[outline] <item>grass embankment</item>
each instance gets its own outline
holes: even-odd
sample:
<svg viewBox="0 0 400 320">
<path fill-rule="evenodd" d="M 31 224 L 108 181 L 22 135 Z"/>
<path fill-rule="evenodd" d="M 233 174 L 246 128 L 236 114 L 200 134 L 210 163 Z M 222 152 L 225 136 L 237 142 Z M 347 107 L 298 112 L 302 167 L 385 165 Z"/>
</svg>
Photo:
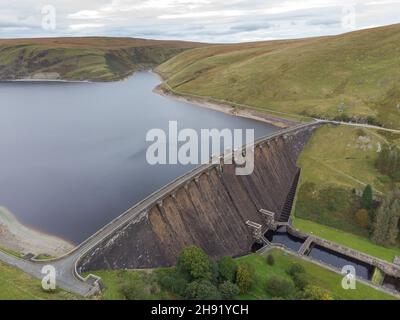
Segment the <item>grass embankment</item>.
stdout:
<svg viewBox="0 0 400 320">
<path fill-rule="evenodd" d="M 0 300 L 51 300 L 78 299 L 78 297 L 74 295 L 61 290 L 56 291 L 51 293 L 47 292 L 42 289 L 40 281 L 17 269 L 0 263 Z"/>
<path fill-rule="evenodd" d="M 181 93 L 192 94 L 240 103 L 268 112 L 272 110 L 292 114 L 316 117 L 362 120 L 392 128 L 400 128 L 400 109 L 399 105 L 400 89 L 398 85 L 400 74 L 398 52 L 400 48 L 400 25 L 384 27 L 359 31 L 337 36 L 280 41 L 272 41 L 241 44 L 223 45 L 194 49 L 178 55 L 157 68 L 173 89 Z"/>
<path fill-rule="evenodd" d="M 172 299 L 177 298 L 171 293 L 167 292 L 161 288 L 157 282 L 156 274 L 152 270 L 144 271 L 122 270 L 118 270 L 116 271 L 96 271 L 91 273 L 101 277 L 102 281 L 105 286 L 105 291 L 103 292 L 102 299 L 107 300 L 122 300 L 126 299 L 123 292 L 124 286 L 130 285 L 138 290 L 132 294 L 135 294 L 135 299 L 140 300 Z"/>
<path fill-rule="evenodd" d="M 324 126 L 316 131 L 300 156 L 298 164 L 302 169 L 302 173 L 294 211 L 296 218 L 294 222 L 296 227 L 305 232 L 319 236 L 388 261 L 393 261 L 394 255 L 400 255 L 400 247 L 392 248 L 386 248 L 373 244 L 369 239 L 369 231 L 373 222 L 371 218 L 368 226 L 361 225 L 355 216 L 361 205 L 359 195 L 368 183 L 373 187 L 375 195 L 381 196 L 391 189 L 394 182 L 390 177 L 382 175 L 375 167 L 375 162 L 382 147 L 386 144 L 399 144 L 400 135 L 384 133 L 368 129 L 355 128 L 344 126 Z"/>
<path fill-rule="evenodd" d="M 334 299 L 395 299 L 390 294 L 383 293 L 358 282 L 356 290 L 344 290 L 341 286 L 342 276 L 338 274 L 310 262 L 306 261 L 277 249 L 274 249 L 268 253 L 274 256 L 275 263 L 272 267 L 266 263 L 266 255 L 254 254 L 236 259 L 237 264 L 244 263 L 249 264 L 254 271 L 253 284 L 248 294 L 235 297 L 242 300 L 257 299 L 272 299 L 273 297 L 265 290 L 266 282 L 270 277 L 277 276 L 292 281 L 290 277 L 286 272 L 293 263 L 299 263 L 304 266 L 306 273 L 306 279 L 309 284 L 322 288 L 330 292 Z M 96 271 L 94 273 L 102 278 L 105 288 L 103 299 L 110 300 L 116 300 L 125 299 L 123 291 L 124 286 L 131 284 L 136 289 L 135 299 L 174 299 L 180 298 L 162 289 L 157 282 L 156 270 L 142 271 L 132 271 L 125 270 L 121 271 Z"/>
<path fill-rule="evenodd" d="M 82 80 L 105 81 L 118 80 L 139 69 L 154 67 L 187 49 L 200 46 L 200 44 L 180 41 L 165 41 L 124 38 L 84 37 L 82 38 L 64 38 L 22 39 L 0 40 L 0 79 L 43 78 L 59 78 L 71 80 Z"/>
<path fill-rule="evenodd" d="M 315 264 L 284 252 L 278 249 L 274 249 L 263 255 L 255 254 L 240 258 L 237 261 L 247 263 L 251 265 L 254 271 L 254 283 L 249 293 L 238 297 L 241 299 L 271 299 L 272 297 L 266 292 L 265 287 L 267 280 L 274 276 L 286 279 L 292 281 L 290 277 L 286 272 L 292 264 L 297 263 L 302 265 L 305 269 L 305 278 L 310 285 L 317 286 L 330 292 L 335 300 L 382 300 L 395 299 L 395 297 L 380 291 L 361 283 L 357 283 L 355 290 L 346 290 L 342 288 L 341 284 L 343 276 L 334 272 L 319 266 Z M 275 262 L 273 266 L 266 264 L 266 256 L 271 253 L 275 258 Z"/>
</svg>

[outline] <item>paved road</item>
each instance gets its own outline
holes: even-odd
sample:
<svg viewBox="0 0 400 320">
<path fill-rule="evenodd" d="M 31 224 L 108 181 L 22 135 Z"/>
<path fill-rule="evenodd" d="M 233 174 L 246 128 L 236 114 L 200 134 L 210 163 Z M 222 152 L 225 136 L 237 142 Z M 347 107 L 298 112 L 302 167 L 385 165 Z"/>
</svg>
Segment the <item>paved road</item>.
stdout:
<svg viewBox="0 0 400 320">
<path fill-rule="evenodd" d="M 70 252 L 56 259 L 44 261 L 36 261 L 20 259 L 0 251 L 0 261 L 16 267 L 37 278 L 42 279 L 43 275 L 41 271 L 44 265 L 51 265 L 55 267 L 57 276 L 56 280 L 59 287 L 67 291 L 79 294 L 84 296 L 88 296 L 97 292 L 99 288 L 95 283 L 99 278 L 94 276 L 82 277 L 77 269 L 78 262 L 87 253 L 106 238 L 120 228 L 132 221 L 139 221 L 147 214 L 147 210 L 153 206 L 156 202 L 161 200 L 173 192 L 187 182 L 193 179 L 205 171 L 219 164 L 211 163 L 201 165 L 173 181 L 164 187 L 155 192 L 145 199 L 126 211 L 118 217 L 102 228 Z M 258 140 L 253 144 L 257 145 L 259 143 L 296 130 L 315 125 L 316 123 L 303 124 L 287 129 L 279 131 L 273 134 Z"/>
</svg>

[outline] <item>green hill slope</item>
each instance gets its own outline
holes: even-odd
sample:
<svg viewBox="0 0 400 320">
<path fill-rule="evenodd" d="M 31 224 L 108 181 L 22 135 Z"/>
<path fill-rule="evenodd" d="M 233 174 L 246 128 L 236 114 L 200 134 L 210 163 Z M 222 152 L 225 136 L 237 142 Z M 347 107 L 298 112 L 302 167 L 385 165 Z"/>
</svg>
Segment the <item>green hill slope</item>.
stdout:
<svg viewBox="0 0 400 320">
<path fill-rule="evenodd" d="M 297 40 L 260 42 L 235 45 L 223 45 L 199 48 L 182 53 L 158 67 L 158 72 L 167 78 L 169 85 L 178 92 L 206 96 L 249 105 L 259 109 L 270 109 L 300 115 L 362 121 L 400 129 L 400 24 L 384 27 L 359 31 L 337 36 L 313 38 Z"/>
<path fill-rule="evenodd" d="M 124 38 L 86 37 L 88 38 L 57 38 L 0 40 L 0 80 L 31 78 L 58 78 L 74 80 L 84 80 L 107 81 L 120 79 L 138 69 L 156 66 L 184 50 L 200 46 L 202 44 L 176 41 L 164 41 Z"/>
</svg>

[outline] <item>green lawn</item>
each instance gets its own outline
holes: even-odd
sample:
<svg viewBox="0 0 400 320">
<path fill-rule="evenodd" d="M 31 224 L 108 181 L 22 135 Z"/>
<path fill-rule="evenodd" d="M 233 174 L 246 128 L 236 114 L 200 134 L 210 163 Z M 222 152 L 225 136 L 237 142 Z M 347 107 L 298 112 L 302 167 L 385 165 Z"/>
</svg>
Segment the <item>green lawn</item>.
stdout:
<svg viewBox="0 0 400 320">
<path fill-rule="evenodd" d="M 161 289 L 156 280 L 152 270 L 141 271 L 125 270 L 110 271 L 105 270 L 103 271 L 98 271 L 90 272 L 100 277 L 105 287 L 102 297 L 105 300 L 124 300 L 125 298 L 122 291 L 124 285 L 130 283 L 132 287 L 135 287 L 136 294 L 134 298 L 147 300 L 158 299 L 173 299 L 174 295 Z"/>
<path fill-rule="evenodd" d="M 393 262 L 393 260 L 396 255 L 400 255 L 400 247 L 394 247 L 390 248 L 377 245 L 371 242 L 369 239 L 351 234 L 307 220 L 305 220 L 298 218 L 294 218 L 294 226 L 302 231 L 337 243 L 365 253 L 390 262 Z"/>
<path fill-rule="evenodd" d="M 262 255 L 255 254 L 239 258 L 237 262 L 245 262 L 251 265 L 254 270 L 254 282 L 253 286 L 248 294 L 239 296 L 240 299 L 271 299 L 272 297 L 264 291 L 267 279 L 273 276 L 279 276 L 291 280 L 285 271 L 294 263 L 298 263 L 304 266 L 306 273 L 306 278 L 310 285 L 314 285 L 329 291 L 335 300 L 381 300 L 396 299 L 391 295 L 387 294 L 361 283 L 357 283 L 356 290 L 346 290 L 341 287 L 342 276 L 330 270 L 321 267 L 315 264 L 292 255 L 278 249 L 274 249 Z M 269 266 L 266 262 L 266 256 L 271 253 L 275 259 L 275 265 Z"/>
<path fill-rule="evenodd" d="M 0 263 L 0 300 L 63 300 L 78 299 L 78 297 L 74 295 L 61 290 L 51 293 L 46 292 L 42 289 L 40 281 L 17 269 Z"/>
</svg>

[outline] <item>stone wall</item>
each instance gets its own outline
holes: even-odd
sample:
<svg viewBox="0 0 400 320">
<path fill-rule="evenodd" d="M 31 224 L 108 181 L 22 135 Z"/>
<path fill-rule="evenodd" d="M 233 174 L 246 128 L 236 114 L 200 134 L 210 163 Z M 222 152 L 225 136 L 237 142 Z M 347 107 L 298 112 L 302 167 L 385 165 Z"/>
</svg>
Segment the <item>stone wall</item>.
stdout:
<svg viewBox="0 0 400 320">
<path fill-rule="evenodd" d="M 390 263 L 368 255 L 361 252 L 338 244 L 312 235 L 312 242 L 320 246 L 334 251 L 370 265 L 378 268 L 388 275 L 396 277 L 400 277 L 400 267 L 392 263 Z M 287 228 L 288 233 L 294 236 L 304 239 L 310 236 L 292 227 Z"/>
</svg>

